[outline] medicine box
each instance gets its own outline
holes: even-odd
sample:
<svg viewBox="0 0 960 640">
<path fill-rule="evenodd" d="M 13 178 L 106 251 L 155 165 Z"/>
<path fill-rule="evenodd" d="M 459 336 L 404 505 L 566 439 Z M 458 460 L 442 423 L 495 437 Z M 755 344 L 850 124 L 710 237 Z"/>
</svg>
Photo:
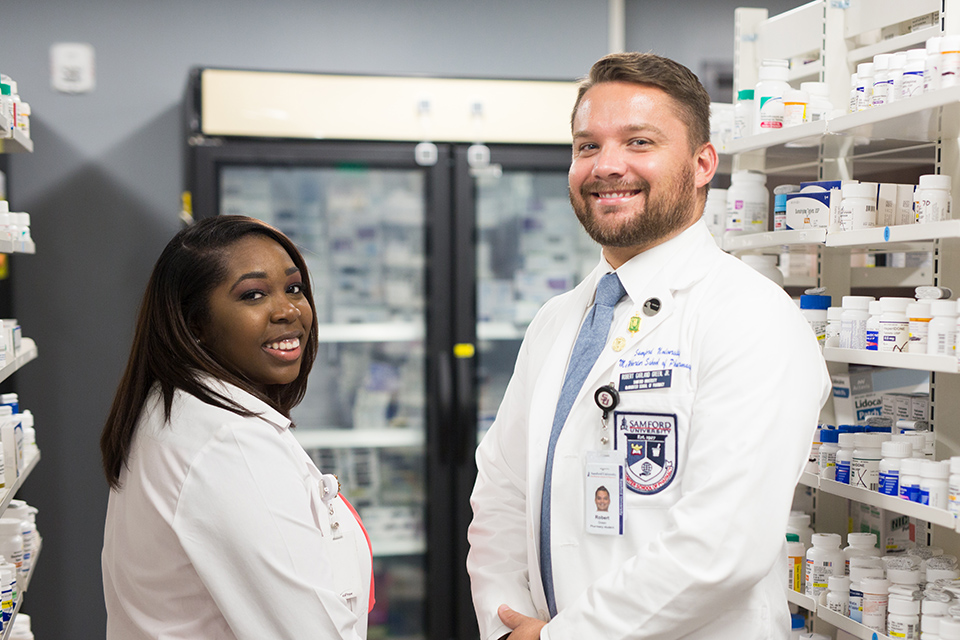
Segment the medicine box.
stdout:
<svg viewBox="0 0 960 640">
<path fill-rule="evenodd" d="M 903 552 L 914 546 L 916 535 L 916 522 L 908 516 L 885 510 L 875 506 L 851 501 L 850 508 L 851 531 L 873 533 L 877 535 L 879 549 L 885 553 Z"/>
<path fill-rule="evenodd" d="M 840 189 L 840 181 L 823 181 L 821 182 L 801 182 L 801 192 L 786 195 L 785 225 L 787 230 L 818 228 L 827 228 L 831 220 L 838 216 L 841 198 Z"/>
<path fill-rule="evenodd" d="M 906 394 L 927 392 L 929 385 L 929 373 L 924 371 L 901 369 L 879 369 L 865 368 L 832 375 L 834 411 L 837 424 L 865 424 L 868 415 L 883 415 L 883 394 Z"/>
</svg>

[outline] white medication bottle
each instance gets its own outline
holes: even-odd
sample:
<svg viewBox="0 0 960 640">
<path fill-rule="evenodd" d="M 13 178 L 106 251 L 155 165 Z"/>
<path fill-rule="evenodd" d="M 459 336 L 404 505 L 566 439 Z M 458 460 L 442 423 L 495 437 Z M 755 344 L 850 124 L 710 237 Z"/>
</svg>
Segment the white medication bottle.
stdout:
<svg viewBox="0 0 960 640">
<path fill-rule="evenodd" d="M 940 78 L 941 80 L 940 87 L 945 88 L 960 85 L 960 35 L 946 35 L 942 37 L 941 44 Z"/>
<path fill-rule="evenodd" d="M 786 222 L 786 195 L 793 193 L 797 193 L 800 189 L 799 185 L 785 184 L 787 185 L 779 185 L 774 188 L 774 231 L 782 231 L 787 229 Z"/>
<path fill-rule="evenodd" d="M 877 209 L 877 192 L 875 183 L 867 183 L 849 182 L 841 186 L 840 231 L 858 230 L 876 227 Z"/>
<path fill-rule="evenodd" d="M 809 99 L 807 109 L 808 121 L 814 122 L 828 119 L 834 109 L 834 107 L 829 98 L 829 88 L 827 84 L 822 82 L 805 82 L 800 85 L 801 90 L 807 92 Z"/>
<path fill-rule="evenodd" d="M 853 453 L 855 446 L 855 433 L 840 433 L 838 436 L 838 450 L 836 456 L 835 481 L 842 484 L 851 484 L 851 468 Z"/>
<path fill-rule="evenodd" d="M 879 633 L 886 633 L 886 622 L 890 583 L 887 579 L 866 577 L 861 580 L 860 585 L 863 594 L 862 617 L 861 624 Z"/>
<path fill-rule="evenodd" d="M 920 49 L 908 51 L 901 82 L 900 95 L 901 100 L 921 95 L 924 93 L 925 76 L 925 67 L 926 57 L 925 50 Z"/>
<path fill-rule="evenodd" d="M 826 295 L 808 294 L 803 294 L 800 298 L 800 307 L 801 313 L 810 325 L 821 347 L 824 345 L 826 337 L 827 315 L 827 311 L 831 303 L 831 297 Z"/>
<path fill-rule="evenodd" d="M 835 480 L 836 474 L 836 459 L 839 448 L 839 432 L 833 429 L 821 429 L 821 443 L 818 454 L 818 473 L 821 478 Z"/>
<path fill-rule="evenodd" d="M 812 537 L 812 546 L 807 551 L 805 577 L 806 595 L 816 598 L 823 592 L 827 590 L 829 576 L 840 576 L 844 575 L 845 562 L 843 553 L 840 548 L 841 538 L 839 534 L 827 533 L 815 533 Z"/>
<path fill-rule="evenodd" d="M 739 91 L 737 95 L 737 99 L 734 109 L 734 120 L 733 139 L 739 139 L 754 134 L 754 114 L 755 110 L 754 99 L 754 89 L 745 89 Z"/>
<path fill-rule="evenodd" d="M 952 512 L 957 518 L 960 513 L 960 456 L 955 456 L 950 458 L 950 475 L 948 479 L 948 510 Z"/>
<path fill-rule="evenodd" d="M 869 296 L 843 296 L 841 302 L 844 310 L 841 319 L 840 347 L 851 349 L 866 349 L 866 323 L 869 318 L 869 302 L 875 299 Z"/>
<path fill-rule="evenodd" d="M 731 185 L 727 192 L 727 202 L 726 235 L 740 235 L 768 231 L 769 207 L 770 203 L 769 192 L 765 185 L 766 177 L 763 173 L 749 170 L 734 171 L 731 177 Z"/>
<path fill-rule="evenodd" d="M 16 568 L 10 563 L 2 562 L 0 565 L 0 609 L 4 626 L 10 623 L 14 609 L 14 590 L 16 585 L 15 578 Z"/>
<path fill-rule="evenodd" d="M 860 111 L 866 110 L 872 106 L 872 96 L 874 77 L 874 66 L 872 62 L 867 63 L 860 63 L 857 67 L 857 84 L 856 88 L 857 94 L 857 110 Z"/>
<path fill-rule="evenodd" d="M 23 541 L 21 533 L 21 523 L 19 519 L 11 518 L 0 518 L 0 554 L 8 561 L 16 567 L 18 577 L 21 571 L 23 552 Z"/>
<path fill-rule="evenodd" d="M 930 306 L 932 318 L 928 326 L 928 355 L 946 355 L 951 356 L 955 355 L 955 344 L 957 329 L 957 316 L 958 304 L 956 300 L 930 300 Z"/>
<path fill-rule="evenodd" d="M 784 285 L 784 277 L 777 264 L 779 258 L 775 255 L 742 254 L 740 260 L 781 287 Z"/>
<path fill-rule="evenodd" d="M 782 97 L 770 97 L 759 110 L 760 124 L 760 131 L 763 132 L 782 129 L 785 125 L 786 106 Z"/>
<path fill-rule="evenodd" d="M 727 189 L 715 189 L 711 188 L 708 193 L 703 216 L 705 222 L 711 234 L 716 240 L 721 240 L 725 231 L 726 217 L 726 203 Z"/>
<path fill-rule="evenodd" d="M 947 509 L 948 501 L 948 480 L 950 473 L 950 462 L 946 460 L 942 461 L 924 460 L 920 468 L 920 503 L 942 509 Z"/>
<path fill-rule="evenodd" d="M 941 86 L 941 64 L 942 56 L 941 52 L 942 40 L 942 36 L 937 36 L 927 39 L 924 51 L 925 56 L 923 77 L 924 81 L 923 93 L 938 90 Z"/>
<path fill-rule="evenodd" d="M 843 550 L 845 561 L 845 575 L 849 575 L 851 561 L 855 558 L 879 558 L 882 554 L 881 550 L 876 546 L 877 542 L 877 537 L 875 533 L 863 532 L 851 532 L 847 534 L 847 541 L 848 545 Z"/>
<path fill-rule="evenodd" d="M 856 433 L 855 438 L 855 446 L 851 463 L 851 486 L 859 487 L 872 491 L 877 491 L 879 484 L 879 465 L 881 458 L 881 445 L 888 438 L 887 434 L 877 433 Z"/>
<path fill-rule="evenodd" d="M 909 322 L 906 312 L 906 307 L 914 301 L 910 298 L 888 297 L 882 297 L 880 300 L 882 312 L 880 320 L 880 334 L 879 351 L 900 353 L 905 352 L 909 338 Z"/>
<path fill-rule="evenodd" d="M 801 593 L 805 593 L 805 561 L 806 549 L 800 541 L 798 533 L 786 533 L 786 587 L 788 591 L 793 591 Z"/>
<path fill-rule="evenodd" d="M 939 636 L 940 640 L 960 640 L 960 620 L 948 617 L 945 617 L 939 621 Z"/>
<path fill-rule="evenodd" d="M 801 511 L 791 511 L 788 520 L 786 532 L 798 534 L 801 543 L 805 549 L 809 548 L 812 544 L 812 537 L 814 532 L 811 526 L 811 516 Z"/>
<path fill-rule="evenodd" d="M 846 617 L 849 617 L 849 595 L 850 579 L 845 576 L 830 576 L 828 579 L 828 589 L 826 597 L 826 601 L 828 609 Z"/>
<path fill-rule="evenodd" d="M 871 351 L 879 351 L 880 335 L 880 319 L 882 315 L 882 308 L 879 300 L 869 302 L 868 312 L 869 317 L 865 326 L 865 336 L 866 350 Z"/>
<path fill-rule="evenodd" d="M 791 88 L 788 82 L 789 72 L 789 61 L 782 59 L 763 59 L 758 73 L 759 81 L 755 87 L 754 94 L 754 105 L 755 109 L 754 124 L 754 134 L 764 131 L 761 128 L 761 112 L 766 103 L 772 99 L 782 99 L 784 92 Z"/>
<path fill-rule="evenodd" d="M 862 579 L 866 577 L 883 578 L 885 572 L 883 564 L 879 558 L 865 557 L 856 557 L 851 559 L 850 572 L 850 583 L 849 617 L 858 623 L 862 621 L 863 595 L 861 584 Z"/>
<path fill-rule="evenodd" d="M 929 325 L 932 318 L 929 301 L 923 301 L 914 303 L 908 304 L 906 310 L 909 326 L 908 353 L 926 354 L 928 347 Z"/>
<path fill-rule="evenodd" d="M 808 121 L 808 108 L 810 97 L 808 93 L 801 89 L 789 89 L 783 93 L 783 126 L 788 127 L 798 125 Z"/>
<path fill-rule="evenodd" d="M 940 556 L 935 556 L 924 560 L 923 564 L 924 582 L 929 584 L 941 580 L 953 581 L 960 577 L 960 569 L 958 569 L 958 561 L 956 557 L 951 555 L 944 555 Z"/>
<path fill-rule="evenodd" d="M 848 108 L 848 113 L 855 113 L 858 109 L 859 94 L 858 89 L 858 75 L 855 71 L 851 76 L 850 81 L 850 92 Z"/>
<path fill-rule="evenodd" d="M 936 174 L 927 174 L 920 176 L 919 183 L 915 196 L 917 223 L 924 223 L 935 222 L 952 219 L 951 213 L 952 201 L 951 197 L 952 179 L 950 175 Z"/>
<path fill-rule="evenodd" d="M 891 596 L 888 603 L 887 635 L 891 638 L 896 638 L 906 640 L 920 640 L 920 601 L 910 600 L 901 597 Z"/>
<path fill-rule="evenodd" d="M 903 51 L 892 54 L 890 61 L 889 75 L 890 77 L 890 87 L 887 102 L 894 102 L 899 100 L 901 95 L 903 74 L 907 60 L 907 52 Z"/>
<path fill-rule="evenodd" d="M 882 457 L 879 467 L 879 493 L 895 497 L 899 496 L 899 479 L 901 463 L 903 459 L 912 457 L 913 453 L 911 443 L 893 440 L 882 443 L 881 448 Z"/>
<path fill-rule="evenodd" d="M 873 57 L 874 71 L 874 79 L 872 101 L 872 107 L 880 106 L 889 102 L 889 92 L 892 85 L 892 80 L 889 74 L 889 64 L 893 54 L 879 54 Z"/>
<path fill-rule="evenodd" d="M 825 339 L 824 346 L 829 347 L 839 347 L 840 343 L 841 320 L 843 311 L 843 307 L 830 307 L 827 311 L 827 324 L 825 332 Z"/>
<path fill-rule="evenodd" d="M 912 457 L 914 458 L 906 458 L 901 461 L 899 482 L 899 497 L 914 502 L 920 502 L 920 476 L 921 464 L 925 461 L 921 458 Z"/>
</svg>

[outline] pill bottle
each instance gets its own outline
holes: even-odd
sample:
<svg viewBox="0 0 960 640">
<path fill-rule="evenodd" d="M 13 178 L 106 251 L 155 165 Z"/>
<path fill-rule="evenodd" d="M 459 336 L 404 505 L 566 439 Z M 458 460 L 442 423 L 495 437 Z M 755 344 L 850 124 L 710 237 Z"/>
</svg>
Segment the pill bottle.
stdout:
<svg viewBox="0 0 960 640">
<path fill-rule="evenodd" d="M 924 91 L 926 54 L 923 49 L 908 51 L 901 83 L 900 98 L 905 99 L 916 96 L 922 95 Z"/>
<path fill-rule="evenodd" d="M 849 231 L 876 227 L 877 209 L 877 191 L 874 183 L 860 183 L 851 181 L 841 186 L 840 231 Z"/>
<path fill-rule="evenodd" d="M 740 235 L 767 231 L 769 214 L 769 192 L 765 185 L 766 177 L 763 173 L 749 170 L 734 171 L 731 177 L 731 185 L 727 192 L 726 235 Z"/>
<path fill-rule="evenodd" d="M 836 460 L 839 449 L 839 431 L 832 429 L 821 429 L 821 443 L 818 454 L 818 473 L 821 478 L 835 480 L 836 476 Z"/>
<path fill-rule="evenodd" d="M 789 89 L 784 92 L 783 97 L 783 126 L 786 127 L 798 125 L 808 121 L 808 108 L 810 97 L 808 93 L 801 89 Z"/>
<path fill-rule="evenodd" d="M 951 219 L 951 196 L 952 180 L 950 175 L 934 174 L 927 174 L 920 176 L 918 188 L 915 193 L 915 201 L 918 205 L 916 216 L 919 223 L 937 222 Z"/>
<path fill-rule="evenodd" d="M 838 450 L 836 456 L 835 481 L 842 484 L 851 484 L 851 470 L 853 453 L 855 446 L 855 433 L 838 433 Z"/>
<path fill-rule="evenodd" d="M 826 597 L 826 601 L 828 609 L 847 617 L 849 616 L 849 595 L 850 579 L 845 576 L 830 576 L 828 579 L 828 589 Z"/>
<path fill-rule="evenodd" d="M 882 561 L 878 558 L 866 557 L 853 557 L 850 564 L 850 585 L 849 616 L 858 623 L 862 621 L 863 601 L 863 592 L 861 588 L 861 580 L 866 577 L 883 578 L 885 571 Z"/>
<path fill-rule="evenodd" d="M 882 552 L 877 546 L 877 536 L 875 533 L 863 532 L 851 532 L 847 534 L 847 546 L 843 548 L 845 563 L 845 575 L 850 575 L 850 564 L 853 559 L 862 557 L 877 558 L 881 556 Z"/>
<path fill-rule="evenodd" d="M 882 297 L 880 300 L 882 311 L 880 322 L 879 352 L 905 352 L 909 338 L 909 321 L 905 311 L 907 307 L 913 300 L 909 298 L 889 297 Z"/>
<path fill-rule="evenodd" d="M 782 287 L 784 283 L 784 279 L 782 271 L 777 266 L 778 257 L 775 255 L 766 255 L 744 254 L 741 257 L 741 261 L 778 285 Z"/>
<path fill-rule="evenodd" d="M 911 353 L 926 354 L 928 347 L 929 324 L 932 319 L 929 301 L 925 301 L 908 304 L 906 309 L 909 325 L 909 334 L 908 347 L 907 351 Z"/>
<path fill-rule="evenodd" d="M 945 617 L 939 621 L 939 636 L 940 640 L 960 640 L 960 620 L 948 617 Z"/>
<path fill-rule="evenodd" d="M 940 68 L 941 88 L 948 88 L 960 84 L 960 35 L 946 35 L 942 37 L 941 46 L 941 57 Z"/>
<path fill-rule="evenodd" d="M 944 555 L 928 558 L 923 562 L 924 582 L 929 584 L 941 580 L 953 581 L 960 577 L 960 569 L 958 569 L 958 561 L 956 557 L 951 555 Z"/>
<path fill-rule="evenodd" d="M 873 57 L 874 71 L 874 77 L 872 101 L 872 106 L 874 107 L 883 105 L 889 101 L 889 93 L 892 83 L 889 73 L 889 64 L 893 54 L 879 54 Z"/>
<path fill-rule="evenodd" d="M 789 61 L 782 59 L 763 59 L 758 73 L 759 81 L 755 86 L 754 95 L 754 134 L 759 133 L 766 129 L 761 129 L 761 112 L 766 103 L 772 99 L 782 99 L 784 92 L 791 88 L 788 82 L 789 72 Z"/>
<path fill-rule="evenodd" d="M 858 64 L 857 69 L 857 110 L 860 111 L 866 110 L 872 106 L 872 95 L 874 76 L 874 66 L 872 62 Z"/>
<path fill-rule="evenodd" d="M 840 343 L 841 319 L 843 311 L 843 307 L 830 307 L 827 311 L 827 323 L 825 333 L 825 339 L 824 346 L 829 347 L 839 347 Z"/>
<path fill-rule="evenodd" d="M 805 632 L 805 619 L 803 615 L 799 614 L 791 614 L 791 627 L 790 640 L 799 640 L 801 634 Z"/>
<path fill-rule="evenodd" d="M 869 317 L 865 326 L 865 336 L 866 350 L 873 351 L 879 351 L 880 333 L 880 318 L 882 314 L 882 308 L 879 300 L 870 301 L 868 309 Z"/>
<path fill-rule="evenodd" d="M 806 549 L 800 541 L 799 535 L 795 533 L 786 533 L 786 561 L 787 577 L 786 581 L 787 589 L 797 592 L 805 593 L 805 561 Z"/>
<path fill-rule="evenodd" d="M 0 518 L 0 553 L 6 560 L 15 565 L 18 577 L 20 573 L 21 569 L 23 553 L 23 541 L 21 533 L 21 524 L 20 520 L 12 518 Z"/>
<path fill-rule="evenodd" d="M 903 459 L 912 457 L 913 452 L 911 443 L 891 440 L 883 443 L 881 447 L 882 458 L 879 465 L 879 492 L 885 495 L 899 496 L 899 480 L 900 466 Z"/>
<path fill-rule="evenodd" d="M 848 113 L 855 113 L 858 109 L 859 94 L 858 89 L 858 74 L 855 72 L 851 74 L 850 83 L 850 92 L 848 108 Z"/>
<path fill-rule="evenodd" d="M 851 486 L 859 487 L 872 491 L 877 491 L 879 484 L 879 465 L 881 458 L 881 444 L 889 438 L 885 433 L 855 433 L 855 445 L 851 465 L 851 475 L 850 482 Z"/>
<path fill-rule="evenodd" d="M 774 188 L 774 231 L 782 231 L 787 229 L 786 224 L 786 200 L 788 194 L 797 193 L 800 189 L 799 185 L 785 184 L 787 185 L 780 185 Z"/>
<path fill-rule="evenodd" d="M 716 240 L 721 240 L 725 231 L 726 219 L 726 204 L 727 190 L 711 188 L 708 192 L 703 216 L 706 223 L 711 234 Z"/>
<path fill-rule="evenodd" d="M 890 66 L 889 70 L 890 82 L 889 92 L 887 102 L 894 102 L 899 100 L 901 95 L 903 74 L 907 59 L 907 52 L 902 51 L 892 54 L 890 61 Z"/>
<path fill-rule="evenodd" d="M 888 580 L 881 578 L 864 577 L 860 583 L 861 590 L 863 594 L 862 617 L 861 624 L 879 633 L 886 633 L 886 618 L 889 595 L 888 591 L 890 584 Z"/>
<path fill-rule="evenodd" d="M 923 92 L 929 92 L 937 90 L 941 87 L 941 69 L 942 55 L 941 51 L 942 41 L 942 36 L 936 36 L 928 39 L 925 46 L 924 71 L 923 75 L 924 81 L 924 85 Z"/>
<path fill-rule="evenodd" d="M 801 313 L 810 325 L 817 338 L 819 344 L 823 347 L 826 337 L 827 311 L 831 303 L 831 297 L 826 295 L 803 294 L 800 298 L 800 307 Z"/>
<path fill-rule="evenodd" d="M 733 139 L 738 139 L 754 134 L 754 129 L 753 122 L 755 109 L 754 100 L 754 89 L 745 89 L 739 91 L 737 95 L 737 99 L 734 109 L 734 120 Z"/>
<path fill-rule="evenodd" d="M 806 551 L 805 583 L 806 595 L 815 598 L 819 598 L 820 594 L 827 590 L 829 576 L 833 575 L 844 576 L 845 559 L 840 547 L 841 538 L 839 534 L 827 533 L 815 533 L 812 537 L 812 546 Z"/>
<path fill-rule="evenodd" d="M 946 460 L 942 461 L 924 460 L 920 468 L 920 503 L 941 509 L 946 509 L 948 501 L 948 480 L 950 473 L 950 462 Z"/>
<path fill-rule="evenodd" d="M 928 326 L 928 347 L 927 354 L 932 355 L 944 355 L 953 356 L 954 352 L 957 327 L 957 316 L 958 304 L 956 300 L 931 300 L 930 305 L 932 318 Z"/>
<path fill-rule="evenodd" d="M 938 590 L 942 595 L 940 599 L 935 600 L 931 599 L 931 589 L 925 593 L 921 606 L 921 617 L 937 618 L 947 616 L 953 598 L 949 593 Z"/>
<path fill-rule="evenodd" d="M 920 502 L 920 474 L 921 464 L 924 460 L 920 458 L 906 458 L 901 461 L 899 483 L 899 497 L 914 502 Z"/>
<path fill-rule="evenodd" d="M 888 603 L 887 635 L 891 638 L 898 638 L 906 640 L 920 640 L 920 601 L 908 600 L 900 597 L 890 596 Z"/>
<path fill-rule="evenodd" d="M 785 119 L 786 105 L 781 97 L 770 97 L 759 110 L 760 124 L 760 130 L 763 132 L 782 129 L 785 125 Z"/>
<path fill-rule="evenodd" d="M 826 120 L 830 115 L 834 109 L 833 105 L 830 101 L 829 96 L 829 88 L 827 84 L 822 82 L 805 82 L 800 84 L 800 89 L 808 93 L 809 99 L 807 112 L 809 121 L 814 121 Z"/>
<path fill-rule="evenodd" d="M 14 609 L 14 592 L 16 588 L 16 570 L 13 564 L 4 562 L 0 562 L 0 610 L 4 627 L 10 623 Z"/>
<path fill-rule="evenodd" d="M 948 479 L 948 510 L 955 514 L 955 518 L 960 512 L 960 456 L 955 456 L 950 458 L 950 468 L 951 474 Z"/>
<path fill-rule="evenodd" d="M 812 537 L 814 532 L 811 526 L 811 516 L 801 511 L 792 511 L 788 517 L 786 532 L 797 534 L 805 549 L 809 548 L 812 544 Z"/>
<path fill-rule="evenodd" d="M 843 313 L 841 319 L 840 347 L 850 349 L 866 349 L 866 338 L 865 333 L 866 323 L 869 318 L 869 302 L 875 298 L 868 296 L 842 296 Z"/>
</svg>

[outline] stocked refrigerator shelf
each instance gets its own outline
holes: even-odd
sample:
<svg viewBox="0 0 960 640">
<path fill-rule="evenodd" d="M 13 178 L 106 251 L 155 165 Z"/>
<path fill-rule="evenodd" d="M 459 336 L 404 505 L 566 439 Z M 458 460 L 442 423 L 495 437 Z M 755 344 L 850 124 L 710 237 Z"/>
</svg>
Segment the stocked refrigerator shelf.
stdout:
<svg viewBox="0 0 960 640">
<path fill-rule="evenodd" d="M 295 437 L 304 449 L 369 448 L 392 448 L 423 447 L 425 439 L 425 432 L 421 429 L 386 428 L 388 429 L 298 429 L 294 431 Z"/>
<path fill-rule="evenodd" d="M 362 323 L 318 324 L 318 343 L 374 343 L 419 341 L 424 339 L 425 331 L 422 323 L 399 322 L 395 323 Z"/>
</svg>

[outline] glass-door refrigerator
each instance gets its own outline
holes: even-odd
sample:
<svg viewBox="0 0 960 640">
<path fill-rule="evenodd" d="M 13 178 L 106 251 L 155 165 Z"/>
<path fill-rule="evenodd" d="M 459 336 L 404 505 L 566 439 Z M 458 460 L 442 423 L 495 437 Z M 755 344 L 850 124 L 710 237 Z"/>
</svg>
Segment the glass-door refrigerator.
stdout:
<svg viewBox="0 0 960 640">
<path fill-rule="evenodd" d="M 477 444 L 492 423 L 527 325 L 543 301 L 574 286 L 598 262 L 600 249 L 583 235 L 567 197 L 568 144 L 490 144 L 481 149 L 467 142 L 438 142 L 426 155 L 418 142 L 284 138 L 205 134 L 201 88 L 195 75 L 186 102 L 186 189 L 191 195 L 193 217 L 229 214 L 253 215 L 278 227 L 298 244 L 309 266 L 317 308 L 320 348 L 304 401 L 293 411 L 297 437 L 322 471 L 337 473 L 345 494 L 358 509 L 373 545 L 377 605 L 370 614 L 370 639 L 475 640 L 478 636 L 465 565 L 470 494 L 476 475 L 474 455 Z"/>
</svg>

